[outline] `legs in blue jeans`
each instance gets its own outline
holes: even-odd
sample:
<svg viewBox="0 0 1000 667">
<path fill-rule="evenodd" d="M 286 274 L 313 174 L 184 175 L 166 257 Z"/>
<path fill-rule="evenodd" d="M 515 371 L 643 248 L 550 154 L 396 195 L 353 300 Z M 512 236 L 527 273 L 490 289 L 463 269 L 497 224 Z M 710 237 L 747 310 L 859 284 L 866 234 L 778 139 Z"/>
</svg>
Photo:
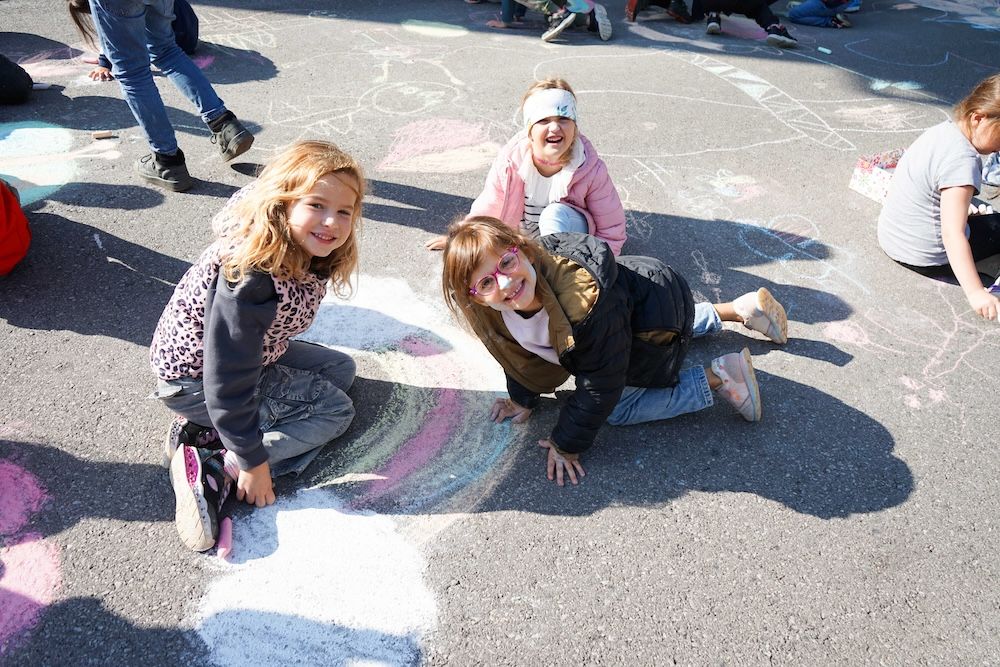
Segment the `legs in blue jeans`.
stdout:
<svg viewBox="0 0 1000 667">
<path fill-rule="evenodd" d="M 787 15 L 790 22 L 806 25 L 821 27 L 827 27 L 831 25 L 831 20 L 838 12 L 843 11 L 842 6 L 831 8 L 826 6 L 822 0 L 804 0 L 802 3 L 789 9 Z"/>
<path fill-rule="evenodd" d="M 356 369 L 353 359 L 344 353 L 321 346 L 292 340 L 287 351 L 275 364 L 264 368 L 256 390 L 260 400 L 259 416 L 264 446 L 268 453 L 272 476 L 301 472 L 318 454 L 322 446 L 340 435 L 348 428 L 354 417 L 353 401 L 345 393 L 353 383 Z M 187 378 L 169 382 L 160 381 L 156 395 L 174 412 L 199 425 L 212 426 L 205 403 L 201 379 Z"/>
<path fill-rule="evenodd" d="M 562 232 L 570 232 L 589 233 L 588 222 L 583 214 L 571 206 L 557 202 L 546 206 L 539 215 L 538 226 L 539 236 Z"/>
<path fill-rule="evenodd" d="M 695 367 L 683 370 L 679 376 L 679 383 L 673 387 L 655 388 L 625 387 L 620 400 L 606 421 L 612 425 L 627 425 L 662 420 L 710 407 L 714 402 L 712 393 L 704 368 Z M 716 333 L 722 328 L 721 319 L 712 303 L 696 303 L 692 337 L 699 337 Z"/>
<path fill-rule="evenodd" d="M 156 65 L 196 107 L 206 123 L 219 117 L 227 110 L 202 72 L 177 45 L 171 24 L 174 18 L 172 0 L 91 0 L 92 16 L 105 55 L 112 63 L 112 71 L 119 83 L 126 101 L 154 151 L 164 155 L 174 155 L 178 149 L 176 138 L 151 72 L 150 62 Z"/>
</svg>

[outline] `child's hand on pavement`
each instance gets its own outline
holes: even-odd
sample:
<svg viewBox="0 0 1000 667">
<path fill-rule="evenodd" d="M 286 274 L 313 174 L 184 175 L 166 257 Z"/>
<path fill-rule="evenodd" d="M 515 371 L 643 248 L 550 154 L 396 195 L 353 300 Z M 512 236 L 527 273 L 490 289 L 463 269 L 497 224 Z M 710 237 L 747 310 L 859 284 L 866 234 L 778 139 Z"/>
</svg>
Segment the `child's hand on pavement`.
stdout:
<svg viewBox="0 0 1000 667">
<path fill-rule="evenodd" d="M 1000 299 L 985 289 L 968 295 L 968 300 L 973 310 L 980 316 L 988 320 L 996 320 L 1000 311 Z"/>
<path fill-rule="evenodd" d="M 261 464 L 248 470 L 241 470 L 237 482 L 237 499 L 259 507 L 263 507 L 272 504 L 276 501 L 268 461 Z"/>
<path fill-rule="evenodd" d="M 538 441 L 539 446 L 548 449 L 547 458 L 547 476 L 550 481 L 554 479 L 559 486 L 564 486 L 564 474 L 568 476 L 573 486 L 578 484 L 577 475 L 581 478 L 586 474 L 579 460 L 579 455 L 568 453 L 562 454 L 557 451 L 555 444 L 547 438 Z"/>
<path fill-rule="evenodd" d="M 521 424 L 527 421 L 531 414 L 532 410 L 521 406 L 509 398 L 497 398 L 491 408 L 490 415 L 491 422 L 499 423 L 511 416 L 513 424 Z"/>
</svg>

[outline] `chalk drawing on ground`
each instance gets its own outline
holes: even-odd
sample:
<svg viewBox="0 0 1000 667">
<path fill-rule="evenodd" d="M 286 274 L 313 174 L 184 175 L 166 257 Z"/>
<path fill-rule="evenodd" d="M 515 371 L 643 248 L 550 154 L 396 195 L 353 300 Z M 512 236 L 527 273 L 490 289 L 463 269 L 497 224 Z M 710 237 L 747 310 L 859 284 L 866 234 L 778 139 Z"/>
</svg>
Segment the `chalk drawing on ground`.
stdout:
<svg viewBox="0 0 1000 667">
<path fill-rule="evenodd" d="M 935 283 L 914 292 L 915 297 L 932 290 L 935 296 L 932 306 L 919 308 L 902 305 L 887 305 L 869 309 L 850 321 L 828 324 L 824 330 L 825 337 L 831 341 L 855 346 L 875 355 L 893 354 L 895 358 L 906 358 L 910 363 L 895 362 L 895 367 L 904 369 L 899 377 L 892 380 L 891 385 L 904 405 L 912 411 L 945 410 L 954 415 L 963 430 L 966 426 L 965 417 L 967 396 L 951 396 L 948 386 L 975 387 L 977 396 L 993 396 L 1000 390 L 1000 382 L 997 378 L 994 359 L 984 352 L 1000 348 L 1000 327 L 977 317 L 965 304 L 958 287 Z M 964 304 L 956 307 L 956 300 Z"/>
<path fill-rule="evenodd" d="M 378 166 L 380 170 L 422 173 L 454 173 L 478 170 L 488 167 L 499 150 L 499 144 L 488 139 L 488 132 L 483 123 L 472 123 L 456 119 L 419 119 L 396 130 L 393 143 L 388 154 Z"/>
<path fill-rule="evenodd" d="M 49 497 L 46 491 L 34 475 L 11 461 L 0 459 L 0 611 L 0 658 L 25 638 L 41 619 L 46 607 L 54 601 L 61 584 L 60 548 L 52 541 L 44 539 L 40 534 L 27 530 L 32 516 L 42 509 Z"/>
<path fill-rule="evenodd" d="M 316 21 L 337 18 L 337 13 L 322 10 L 309 12 L 305 14 L 279 14 L 272 12 L 235 12 L 219 8 L 199 7 L 200 41 L 242 50 L 278 49 L 282 43 L 276 33 L 314 25 Z"/>
<path fill-rule="evenodd" d="M 505 389 L 502 371 L 471 336 L 452 324 L 442 307 L 422 299 L 401 279 L 361 276 L 356 294 L 346 302 L 325 301 L 315 323 L 302 338 L 346 350 L 359 362 L 360 383 L 380 381 L 390 385 L 387 399 L 363 409 L 375 414 L 366 430 L 347 442 L 333 444 L 334 458 L 316 473 L 313 486 L 235 521 L 232 564 L 218 564 L 219 572 L 204 594 L 195 624 L 218 665 L 237 665 L 275 655 L 276 661 L 304 664 L 418 664 L 423 644 L 436 625 L 436 602 L 423 579 L 425 563 L 418 548 L 460 515 L 449 512 L 469 510 L 490 480 L 501 476 L 512 434 L 510 425 L 493 425 L 487 417 L 491 403 Z"/>
<path fill-rule="evenodd" d="M 1000 30 L 1000 4 L 995 0 L 912 0 L 913 3 L 929 9 L 934 9 L 944 13 L 940 15 L 926 20 L 932 22 L 947 23 L 964 23 L 978 29 L 991 30 Z M 895 9 L 905 9 L 900 6 Z"/>
<path fill-rule="evenodd" d="M 102 159 L 113 160 L 121 157 L 117 140 L 107 140 L 93 141 L 78 148 L 73 148 L 76 133 L 58 126 L 34 121 L 24 121 L 13 123 L 0 123 L 0 174 L 20 191 L 22 205 L 28 205 L 49 196 L 63 186 L 76 180 L 79 174 L 78 160 L 86 159 Z"/>
</svg>

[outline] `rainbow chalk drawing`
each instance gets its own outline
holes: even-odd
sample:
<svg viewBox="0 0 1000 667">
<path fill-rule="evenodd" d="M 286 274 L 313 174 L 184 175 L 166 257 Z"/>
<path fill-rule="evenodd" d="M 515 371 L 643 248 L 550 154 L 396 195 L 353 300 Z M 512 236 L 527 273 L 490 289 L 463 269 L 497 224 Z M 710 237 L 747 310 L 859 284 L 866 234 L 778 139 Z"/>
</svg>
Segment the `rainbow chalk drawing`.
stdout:
<svg viewBox="0 0 1000 667">
<path fill-rule="evenodd" d="M 350 301 L 325 301 L 315 322 L 302 338 L 350 352 L 359 364 L 359 382 L 384 382 L 389 395 L 377 405 L 364 406 L 372 421 L 361 433 L 332 444 L 316 463 L 310 487 L 234 521 L 230 562 L 212 560 L 219 573 L 204 594 L 195 624 L 217 665 L 240 665 L 252 662 L 289 662 L 297 664 L 416 664 L 423 653 L 423 644 L 436 626 L 436 601 L 423 579 L 425 564 L 419 548 L 477 502 L 493 478 L 502 477 L 513 432 L 509 425 L 494 425 L 486 418 L 491 404 L 504 388 L 503 373 L 475 339 L 451 323 L 442 306 L 423 300 L 403 280 L 362 276 Z"/>
<path fill-rule="evenodd" d="M 32 474 L 12 462 L 0 458 L 0 659 L 25 636 L 38 622 L 47 606 L 52 603 L 61 584 L 60 552 L 57 545 L 34 532 L 22 532 L 29 524 L 31 516 L 39 511 L 48 499 L 46 491 Z"/>
</svg>

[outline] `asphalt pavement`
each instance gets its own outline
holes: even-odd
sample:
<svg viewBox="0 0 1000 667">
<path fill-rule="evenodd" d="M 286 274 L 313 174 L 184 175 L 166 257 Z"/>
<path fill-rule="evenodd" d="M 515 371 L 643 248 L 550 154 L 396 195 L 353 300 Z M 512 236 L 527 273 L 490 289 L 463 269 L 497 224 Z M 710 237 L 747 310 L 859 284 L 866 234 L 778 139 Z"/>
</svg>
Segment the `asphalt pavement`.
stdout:
<svg viewBox="0 0 1000 667">
<path fill-rule="evenodd" d="M 582 29 L 543 44 L 541 16 L 506 32 L 485 27 L 500 5 L 456 0 L 344 1 L 205 0 L 196 2 L 202 42 L 195 59 L 227 104 L 258 136 L 252 151 L 226 166 L 195 111 L 164 76 L 156 78 L 196 184 L 188 194 L 165 193 L 139 182 L 132 163 L 149 150 L 115 83 L 90 82 L 88 53 L 60 0 L 0 1 L 0 50 L 48 85 L 23 106 L 0 108 L 0 173 L 21 189 L 34 237 L 29 257 L 0 284 L 0 663 L 12 665 L 252 664 L 617 665 L 710 664 L 1000 664 L 1000 540 L 996 405 L 1000 326 L 973 316 L 959 287 L 910 274 L 880 253 L 874 231 L 880 204 L 848 187 L 858 158 L 907 146 L 983 78 L 1000 70 L 1000 9 L 995 2 L 867 0 L 848 30 L 788 26 L 799 48 L 777 50 L 747 18 L 723 17 L 723 36 L 707 36 L 702 25 L 681 25 L 655 7 L 626 24 L 623 0 L 607 2 L 615 33 L 609 43 Z M 579 96 L 579 127 L 601 154 L 625 204 L 629 236 L 623 252 L 660 257 L 686 276 L 699 297 L 717 303 L 766 285 L 789 311 L 789 343 L 779 347 L 735 325 L 690 347 L 692 365 L 749 346 L 761 385 L 765 419 L 748 425 L 725 404 L 659 424 L 601 430 L 579 486 L 560 488 L 544 478 L 544 455 L 534 443 L 554 425 L 563 390 L 521 426 L 489 424 L 487 410 L 504 385 L 498 365 L 443 309 L 439 257 L 422 246 L 471 204 L 499 147 L 518 129 L 517 104 L 531 82 L 549 75 L 567 78 Z M 210 218 L 277 151 L 298 138 L 330 139 L 360 159 L 367 172 L 360 273 L 351 300 L 329 299 L 306 338 L 350 351 L 358 360 L 355 424 L 298 478 L 278 481 L 279 503 L 265 510 L 236 509 L 231 558 L 185 551 L 173 527 L 173 494 L 159 457 L 170 414 L 153 399 L 147 344 L 173 286 L 211 239 Z"/>
</svg>

